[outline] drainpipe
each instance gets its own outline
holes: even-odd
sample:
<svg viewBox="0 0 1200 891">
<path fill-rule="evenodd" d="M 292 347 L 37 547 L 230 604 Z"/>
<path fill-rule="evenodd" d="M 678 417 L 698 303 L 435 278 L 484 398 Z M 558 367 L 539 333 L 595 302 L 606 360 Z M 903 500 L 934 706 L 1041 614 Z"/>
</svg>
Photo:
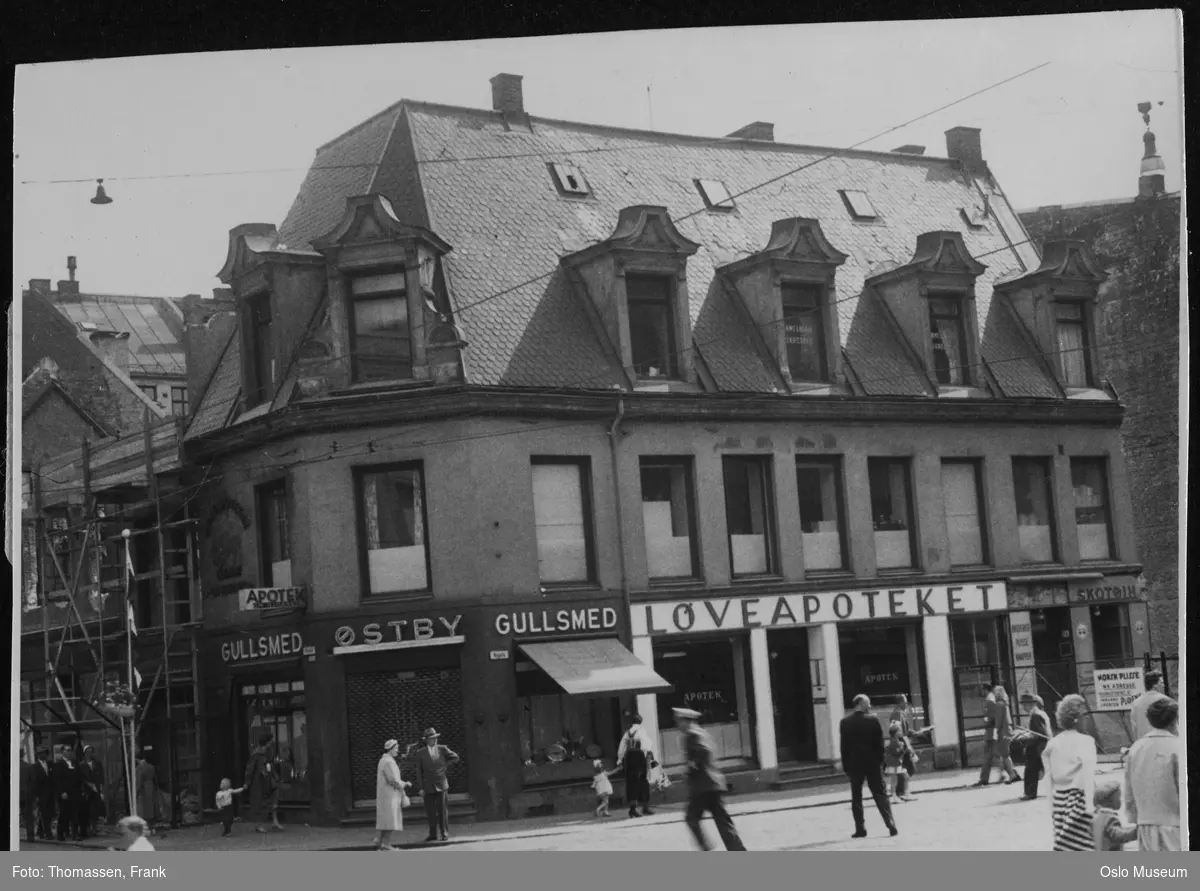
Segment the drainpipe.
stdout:
<svg viewBox="0 0 1200 891">
<path fill-rule="evenodd" d="M 622 395 L 618 395 L 617 412 L 612 425 L 609 431 L 613 487 L 614 491 L 617 525 L 617 543 L 621 577 L 622 603 L 625 614 L 622 629 L 621 640 L 628 647 L 632 647 L 631 628 L 631 599 L 624 539 L 625 527 L 623 515 L 618 456 L 618 438 L 622 421 L 625 413 Z"/>
</svg>

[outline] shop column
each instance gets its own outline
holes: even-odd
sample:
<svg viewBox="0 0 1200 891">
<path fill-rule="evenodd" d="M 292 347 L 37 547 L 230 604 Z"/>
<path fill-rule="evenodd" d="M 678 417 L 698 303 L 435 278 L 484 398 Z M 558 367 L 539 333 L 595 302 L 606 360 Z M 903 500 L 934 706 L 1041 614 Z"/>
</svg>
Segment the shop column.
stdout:
<svg viewBox="0 0 1200 891">
<path fill-rule="evenodd" d="M 775 722 L 770 673 L 770 660 L 766 628 L 758 627 L 750 630 L 750 645 L 752 680 L 755 710 L 757 753 L 761 770 L 774 770 L 778 765 L 775 731 Z"/>
<path fill-rule="evenodd" d="M 840 722 L 846 713 L 843 689 L 838 625 L 834 623 L 827 623 L 809 628 L 809 645 L 812 658 L 820 658 L 822 669 L 821 681 L 824 687 L 826 700 L 824 705 L 814 702 L 814 712 L 819 760 L 840 761 Z"/>
<path fill-rule="evenodd" d="M 649 738 L 656 747 L 661 747 L 659 734 L 657 694 L 639 694 L 636 698 L 636 707 L 643 720 L 642 725 Z M 649 636 L 632 638 L 632 651 L 637 658 L 646 665 L 652 668 L 654 664 L 653 653 L 653 639 Z M 662 752 L 656 752 L 657 756 L 662 757 Z"/>
<path fill-rule="evenodd" d="M 951 758 L 957 763 L 960 741 L 952 653 L 948 620 L 946 616 L 926 616 L 922 622 L 922 629 L 927 677 L 930 681 L 926 720 L 934 726 L 935 766 L 945 766 L 942 759 Z M 943 751 L 951 754 L 942 755 Z"/>
</svg>

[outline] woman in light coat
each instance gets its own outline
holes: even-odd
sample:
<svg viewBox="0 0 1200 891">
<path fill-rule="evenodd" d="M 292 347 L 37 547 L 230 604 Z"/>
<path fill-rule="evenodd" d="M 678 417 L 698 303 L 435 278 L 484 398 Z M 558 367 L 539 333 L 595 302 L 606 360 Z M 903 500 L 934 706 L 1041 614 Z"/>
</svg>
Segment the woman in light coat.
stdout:
<svg viewBox="0 0 1200 891">
<path fill-rule="evenodd" d="M 1007 783 L 1011 784 L 1021 780 L 1021 776 L 1017 773 L 1011 757 L 1012 725 L 1011 712 L 1008 695 L 1003 686 L 997 685 L 994 690 L 995 700 L 995 727 L 996 751 L 1000 758 L 1002 768 L 1007 775 Z"/>
<path fill-rule="evenodd" d="M 1087 702 L 1080 695 L 1070 694 L 1057 703 L 1056 716 L 1060 731 L 1046 746 L 1042 758 L 1052 795 L 1052 820 L 1055 851 L 1086 851 L 1094 849 L 1093 822 L 1097 753 L 1095 740 L 1077 729 L 1081 720 L 1088 712 Z"/>
<path fill-rule="evenodd" d="M 400 744 L 394 739 L 386 741 L 384 753 L 379 762 L 377 770 L 376 805 L 376 828 L 379 832 L 374 842 L 378 850 L 397 850 L 390 842 L 391 833 L 403 829 L 403 816 L 402 811 L 406 798 L 404 789 L 411 787 L 411 783 L 403 781 L 397 759 Z"/>
<path fill-rule="evenodd" d="M 1132 822 L 1136 824 L 1139 851 L 1182 851 L 1180 787 L 1181 762 L 1186 756 L 1178 734 L 1178 704 L 1165 696 L 1151 702 L 1146 717 L 1152 729 L 1134 743 L 1128 752 L 1125 779 L 1125 804 Z"/>
</svg>

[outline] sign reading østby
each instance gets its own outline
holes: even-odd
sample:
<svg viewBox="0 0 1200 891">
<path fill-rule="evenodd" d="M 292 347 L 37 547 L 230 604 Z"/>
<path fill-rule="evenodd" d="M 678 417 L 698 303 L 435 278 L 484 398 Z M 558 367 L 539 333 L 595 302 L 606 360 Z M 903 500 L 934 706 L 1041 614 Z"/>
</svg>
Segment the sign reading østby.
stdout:
<svg viewBox="0 0 1200 891">
<path fill-rule="evenodd" d="M 240 610 L 245 611 L 292 608 L 304 608 L 306 604 L 304 587 L 278 587 L 276 588 L 258 588 L 240 589 L 239 594 L 239 600 Z"/>
<path fill-rule="evenodd" d="M 365 646 L 370 647 L 429 641 L 439 638 L 456 638 L 462 615 L 456 615 L 451 618 L 442 616 L 367 622 L 359 626 L 343 625 L 336 630 L 334 636 L 337 647 Z"/>
<path fill-rule="evenodd" d="M 1006 586 L 1002 581 L 948 586 L 941 585 L 772 596 L 662 602 L 635 606 L 631 615 L 633 634 L 637 636 L 704 632 L 762 627 L 773 628 L 857 621 L 948 616 L 1006 609 Z"/>
</svg>

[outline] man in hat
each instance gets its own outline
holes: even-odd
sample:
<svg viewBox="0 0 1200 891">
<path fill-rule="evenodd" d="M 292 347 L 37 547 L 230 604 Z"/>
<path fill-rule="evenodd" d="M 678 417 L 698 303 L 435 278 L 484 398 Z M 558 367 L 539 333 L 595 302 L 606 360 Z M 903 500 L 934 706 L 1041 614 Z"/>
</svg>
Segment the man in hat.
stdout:
<svg viewBox="0 0 1200 891">
<path fill-rule="evenodd" d="M 689 800 L 686 817 L 686 823 L 701 850 L 713 850 L 699 824 L 705 813 L 711 813 L 721 839 L 728 851 L 746 851 L 746 849 L 722 800 L 727 787 L 725 777 L 715 766 L 715 745 L 710 735 L 699 724 L 700 713 L 692 709 L 674 708 L 673 712 L 677 727 L 684 733 L 686 755 L 688 766 L 688 790 Z"/>
<path fill-rule="evenodd" d="M 417 755 L 417 784 L 423 797 L 429 828 L 427 842 L 448 841 L 448 797 L 449 783 L 447 773 L 448 766 L 461 760 L 459 756 L 446 746 L 438 744 L 439 733 L 432 727 L 424 732 L 424 743 Z"/>
<path fill-rule="evenodd" d="M 840 722 L 841 758 L 844 772 L 850 780 L 852 813 L 856 829 L 852 838 L 866 838 L 862 793 L 863 782 L 867 783 L 880 813 L 892 837 L 898 834 L 883 781 L 882 772 L 885 751 L 882 727 L 879 721 L 871 712 L 871 702 L 867 696 L 860 694 L 853 700 L 854 710 Z"/>
<path fill-rule="evenodd" d="M 77 818 L 82 799 L 83 786 L 72 748 L 65 745 L 61 751 L 61 760 L 55 765 L 52 777 L 53 786 L 58 812 L 57 830 L 56 834 L 59 841 L 66 841 L 69 835 L 75 840 L 79 840 L 77 825 Z"/>
<path fill-rule="evenodd" d="M 23 751 L 19 767 L 19 799 L 21 819 L 25 828 L 27 842 L 35 842 L 34 810 L 35 812 L 36 792 L 35 785 L 36 781 L 35 766 L 29 759 L 28 752 Z"/>
<path fill-rule="evenodd" d="M 85 806 L 81 808 L 80 819 L 80 833 L 85 836 L 98 834 L 98 825 L 103 818 L 105 809 L 104 800 L 105 779 L 102 765 L 97 757 L 93 746 L 87 744 L 83 749 L 83 758 L 79 765 L 84 783 L 84 794 Z"/>
<path fill-rule="evenodd" d="M 39 747 L 36 754 L 36 760 L 33 766 L 34 776 L 34 792 L 38 806 L 37 838 L 46 839 L 51 838 L 51 828 L 56 810 L 56 801 L 53 782 L 53 765 L 48 747 Z"/>
</svg>

